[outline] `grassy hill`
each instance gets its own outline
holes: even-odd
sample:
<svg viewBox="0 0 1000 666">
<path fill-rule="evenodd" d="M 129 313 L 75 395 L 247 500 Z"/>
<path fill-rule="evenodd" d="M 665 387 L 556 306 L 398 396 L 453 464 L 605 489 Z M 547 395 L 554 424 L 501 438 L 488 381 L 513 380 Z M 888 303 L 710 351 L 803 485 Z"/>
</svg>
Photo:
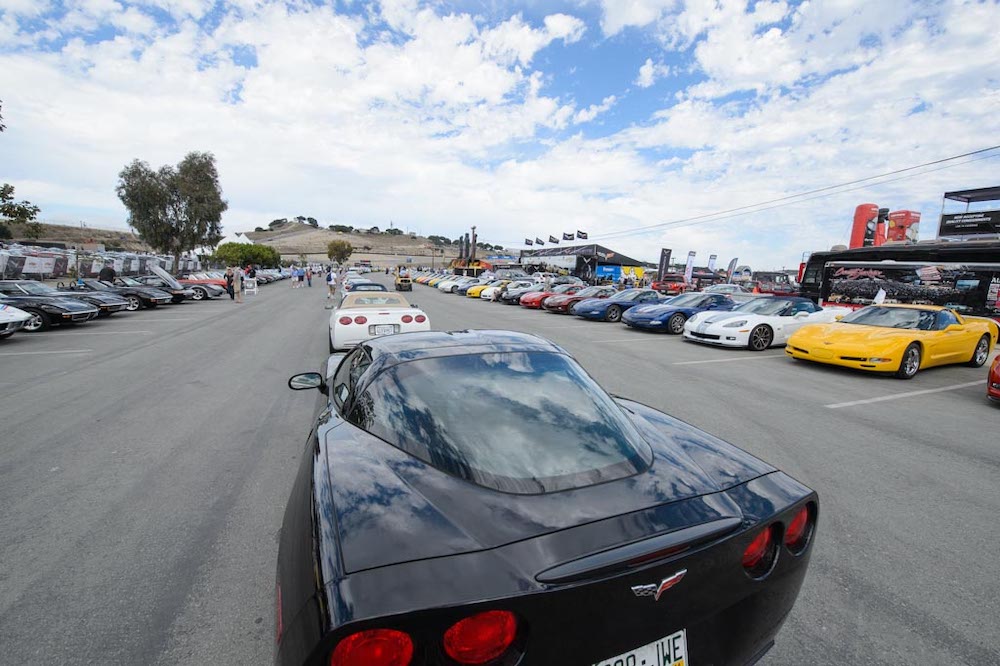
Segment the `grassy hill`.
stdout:
<svg viewBox="0 0 1000 666">
<path fill-rule="evenodd" d="M 153 250 L 130 230 L 117 230 L 42 223 L 42 234 L 38 241 L 43 243 L 50 242 L 64 243 L 67 249 L 72 247 L 88 249 L 93 249 L 98 245 L 103 245 L 105 248 L 133 252 L 147 252 Z M 11 222 L 5 222 L 12 232 L 13 240 L 30 244 L 36 241 L 29 240 L 25 234 L 24 225 Z"/>
<path fill-rule="evenodd" d="M 421 236 L 412 237 L 408 235 L 370 234 L 362 232 L 337 232 L 296 222 L 292 222 L 273 230 L 258 232 L 246 232 L 246 236 L 255 242 L 273 247 L 284 256 L 296 257 L 300 254 L 310 256 L 321 255 L 325 257 L 327 245 L 331 240 L 343 240 L 349 242 L 355 249 L 354 259 L 381 255 L 423 257 L 430 258 L 434 249 L 438 250 L 436 256 L 440 262 L 443 248 L 445 260 L 457 257 L 457 248 L 446 246 L 442 248 L 437 247 L 429 240 Z"/>
</svg>

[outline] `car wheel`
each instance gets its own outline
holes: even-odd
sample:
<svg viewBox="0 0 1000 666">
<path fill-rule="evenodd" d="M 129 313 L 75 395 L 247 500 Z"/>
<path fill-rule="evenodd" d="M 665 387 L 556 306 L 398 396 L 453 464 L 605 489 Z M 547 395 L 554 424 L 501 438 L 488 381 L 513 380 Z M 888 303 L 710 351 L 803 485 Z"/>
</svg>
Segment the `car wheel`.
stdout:
<svg viewBox="0 0 1000 666">
<path fill-rule="evenodd" d="M 755 351 L 762 351 L 770 347 L 774 339 L 773 331 L 768 325 L 759 325 L 750 331 L 748 349 Z"/>
<path fill-rule="evenodd" d="M 126 306 L 126 310 L 132 312 L 139 310 L 142 306 L 141 300 L 136 296 L 130 295 L 126 297 L 127 304 Z"/>
<path fill-rule="evenodd" d="M 23 330 L 30 332 L 35 332 L 47 330 L 51 327 L 51 321 L 47 314 L 39 310 L 29 309 L 24 310 L 33 316 L 23 324 Z"/>
<path fill-rule="evenodd" d="M 622 312 L 620 307 L 616 305 L 611 305 L 608 309 L 605 317 L 606 321 L 613 322 L 618 322 L 621 320 Z"/>
<path fill-rule="evenodd" d="M 668 332 L 672 334 L 682 334 L 686 318 L 682 313 L 676 313 L 668 319 L 667 326 Z"/>
<path fill-rule="evenodd" d="M 207 296 L 207 293 L 202 289 L 195 288 L 197 289 L 193 289 L 193 294 L 192 296 L 193 300 L 198 301 L 204 300 Z"/>
<path fill-rule="evenodd" d="M 982 367 L 985 363 L 989 356 L 990 348 L 990 335 L 983 335 L 978 342 L 971 359 L 968 364 L 970 367 Z"/>
<path fill-rule="evenodd" d="M 911 343 L 904 352 L 899 368 L 896 373 L 896 377 L 903 379 L 910 379 L 916 375 L 919 369 L 921 360 L 921 353 L 920 346 L 916 343 Z"/>
</svg>

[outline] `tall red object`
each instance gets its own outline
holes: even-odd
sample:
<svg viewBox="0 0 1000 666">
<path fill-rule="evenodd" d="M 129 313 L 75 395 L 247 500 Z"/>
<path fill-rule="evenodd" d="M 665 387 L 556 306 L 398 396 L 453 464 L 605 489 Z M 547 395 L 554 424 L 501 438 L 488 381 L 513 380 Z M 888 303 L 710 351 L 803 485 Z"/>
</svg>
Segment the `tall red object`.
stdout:
<svg viewBox="0 0 1000 666">
<path fill-rule="evenodd" d="M 916 242 L 918 238 L 919 223 L 921 215 L 919 211 L 906 210 L 892 211 L 888 217 L 888 227 L 886 236 L 888 241 L 895 241 Z"/>
<path fill-rule="evenodd" d="M 875 245 L 875 234 L 879 208 L 876 204 L 867 203 L 856 206 L 850 241 L 849 248 L 854 248 Z"/>
</svg>

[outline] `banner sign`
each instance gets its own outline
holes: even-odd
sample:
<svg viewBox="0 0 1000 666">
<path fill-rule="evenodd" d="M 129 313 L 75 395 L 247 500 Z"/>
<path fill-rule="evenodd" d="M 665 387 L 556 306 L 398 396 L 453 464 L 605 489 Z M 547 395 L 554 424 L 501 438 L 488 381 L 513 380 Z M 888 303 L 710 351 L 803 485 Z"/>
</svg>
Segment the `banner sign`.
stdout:
<svg viewBox="0 0 1000 666">
<path fill-rule="evenodd" d="M 550 235 L 549 238 L 549 242 L 554 244 L 558 244 L 559 243 L 559 239 L 552 235 Z"/>
<path fill-rule="evenodd" d="M 610 279 L 616 281 L 619 279 L 621 275 L 622 267 L 617 265 L 597 265 L 595 274 L 598 279 Z"/>
<path fill-rule="evenodd" d="M 666 274 L 670 272 L 670 265 L 672 249 L 666 248 L 662 248 L 658 266 L 657 276 L 657 280 L 660 281 L 664 280 Z"/>
<path fill-rule="evenodd" d="M 1000 234 L 1000 210 L 989 210 L 987 211 L 971 212 L 952 214 L 942 214 L 939 228 L 938 237 L 988 234 L 991 235 Z"/>
<path fill-rule="evenodd" d="M 533 241 L 529 239 L 524 239 L 526 240 L 524 242 L 526 246 L 533 246 L 534 244 L 534 242 Z"/>
<path fill-rule="evenodd" d="M 737 259 L 735 256 L 730 262 L 727 268 L 727 277 L 726 282 L 732 282 L 732 278 L 737 264 Z"/>
<path fill-rule="evenodd" d="M 53 274 L 55 267 L 55 257 L 48 257 L 26 256 L 22 270 L 22 274 L 40 275 L 41 274 Z"/>
<path fill-rule="evenodd" d="M 584 240 L 588 239 L 588 234 L 589 233 L 578 230 L 576 232 L 576 236 L 578 239 L 582 239 Z"/>
<path fill-rule="evenodd" d="M 541 239 L 536 237 L 535 242 L 535 244 L 540 246 L 544 245 L 544 243 Z"/>
<path fill-rule="evenodd" d="M 565 233 L 565 231 L 562 235 L 562 240 L 565 240 L 570 241 L 574 240 L 574 234 L 572 233 Z"/>
<path fill-rule="evenodd" d="M 716 267 L 717 255 L 715 254 L 710 255 L 707 267 L 710 272 L 714 272 Z"/>
<path fill-rule="evenodd" d="M 695 251 L 689 251 L 684 276 L 685 278 L 685 282 L 690 283 L 692 279 L 693 267 L 694 260 L 696 253 Z"/>
</svg>

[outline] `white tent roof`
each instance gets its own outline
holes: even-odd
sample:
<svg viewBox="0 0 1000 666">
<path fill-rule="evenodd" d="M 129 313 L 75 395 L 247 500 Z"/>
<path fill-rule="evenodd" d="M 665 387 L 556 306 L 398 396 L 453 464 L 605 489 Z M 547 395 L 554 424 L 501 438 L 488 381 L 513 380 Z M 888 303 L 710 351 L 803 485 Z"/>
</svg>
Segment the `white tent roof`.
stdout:
<svg viewBox="0 0 1000 666">
<path fill-rule="evenodd" d="M 219 245 L 227 243 L 254 244 L 254 242 L 245 236 L 238 232 L 225 236 L 219 243 Z"/>
</svg>

